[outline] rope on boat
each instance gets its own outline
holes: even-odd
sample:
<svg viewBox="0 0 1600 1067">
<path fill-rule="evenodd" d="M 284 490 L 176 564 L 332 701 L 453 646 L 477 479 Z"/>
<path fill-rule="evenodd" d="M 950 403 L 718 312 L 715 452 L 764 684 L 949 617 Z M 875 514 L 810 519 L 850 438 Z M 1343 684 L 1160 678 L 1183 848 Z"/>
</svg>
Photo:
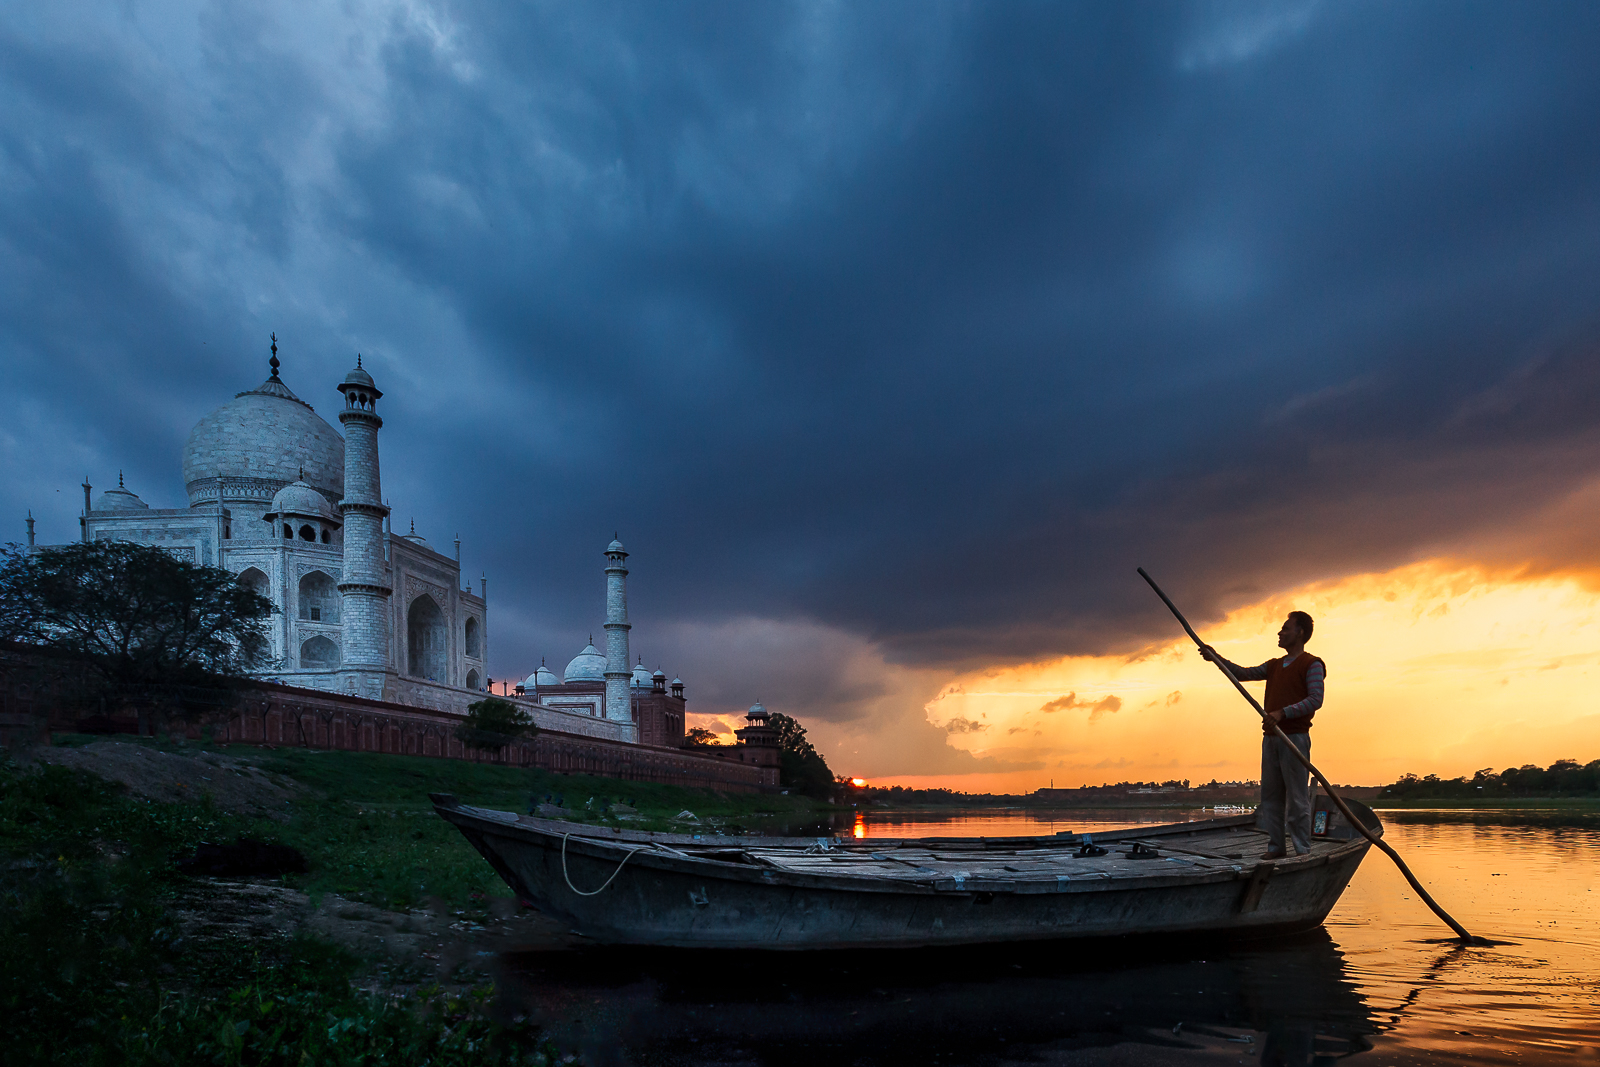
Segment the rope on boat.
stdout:
<svg viewBox="0 0 1600 1067">
<path fill-rule="evenodd" d="M 1412 888 L 1432 911 L 1455 932 L 1462 944 L 1479 945 L 1491 944 L 1486 939 L 1472 935 L 1429 894 L 1394 848 L 1370 831 L 1337 794 L 1324 776 L 1297 747 L 1292 744 L 1283 730 L 1269 719 L 1263 707 L 1221 661 L 1214 663 L 1295 757 L 1319 783 L 1353 828 L 1394 862 Z M 1166 605 L 1198 647 L 1205 649 L 1206 645 L 1172 601 L 1141 566 L 1137 571 Z"/>
<path fill-rule="evenodd" d="M 643 849 L 634 849 L 629 851 L 610 876 L 600 887 L 592 891 L 581 891 L 572 882 L 568 873 L 566 856 L 567 848 L 567 841 L 571 833 L 563 834 L 561 856 L 563 875 L 567 885 L 573 892 L 581 896 L 594 896 L 604 891 L 620 873 L 623 867 L 634 854 Z"/>
</svg>

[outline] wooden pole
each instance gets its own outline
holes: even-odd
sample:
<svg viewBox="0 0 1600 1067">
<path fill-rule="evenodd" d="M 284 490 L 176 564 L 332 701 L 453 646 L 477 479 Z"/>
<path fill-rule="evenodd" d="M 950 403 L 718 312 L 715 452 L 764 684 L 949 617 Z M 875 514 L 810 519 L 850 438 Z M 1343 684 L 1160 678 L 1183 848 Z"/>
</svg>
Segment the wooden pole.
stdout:
<svg viewBox="0 0 1600 1067">
<path fill-rule="evenodd" d="M 1218 656 L 1213 662 L 1256 711 L 1263 721 L 1320 784 L 1348 821 L 1358 832 L 1393 861 L 1411 886 L 1432 911 L 1456 933 L 1463 944 L 1487 944 L 1484 939 L 1473 936 L 1438 904 L 1421 884 L 1395 850 L 1367 828 L 1338 795 L 1326 778 L 1290 740 L 1281 728 L 1269 718 L 1261 704 L 1243 686 L 1224 662 Z M 1137 571 L 1167 606 L 1191 639 L 1202 649 L 1209 648 L 1170 599 L 1141 566 Z"/>
</svg>

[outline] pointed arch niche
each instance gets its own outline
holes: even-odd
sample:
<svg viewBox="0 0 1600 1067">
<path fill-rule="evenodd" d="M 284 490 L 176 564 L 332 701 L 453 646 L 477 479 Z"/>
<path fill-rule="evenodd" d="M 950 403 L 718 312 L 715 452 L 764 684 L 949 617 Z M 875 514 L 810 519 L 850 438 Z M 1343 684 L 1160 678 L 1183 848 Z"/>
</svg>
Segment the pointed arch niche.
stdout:
<svg viewBox="0 0 1600 1067">
<path fill-rule="evenodd" d="M 239 574 L 237 579 L 239 584 L 270 600 L 270 582 L 268 576 L 260 569 L 252 566 L 247 568 Z"/>
<path fill-rule="evenodd" d="M 430 595 L 422 594 L 413 601 L 407 613 L 408 672 L 413 677 L 422 678 L 443 683 L 447 680 L 447 656 L 448 634 L 444 615 Z"/>
<path fill-rule="evenodd" d="M 301 620 L 316 622 L 335 623 L 340 622 L 340 609 L 341 599 L 334 579 L 323 571 L 311 571 L 301 578 L 299 585 L 299 616 Z"/>
<path fill-rule="evenodd" d="M 300 650 L 300 666 L 304 669 L 316 669 L 337 668 L 340 664 L 341 658 L 338 646 L 326 636 L 317 635 L 302 643 Z"/>
</svg>

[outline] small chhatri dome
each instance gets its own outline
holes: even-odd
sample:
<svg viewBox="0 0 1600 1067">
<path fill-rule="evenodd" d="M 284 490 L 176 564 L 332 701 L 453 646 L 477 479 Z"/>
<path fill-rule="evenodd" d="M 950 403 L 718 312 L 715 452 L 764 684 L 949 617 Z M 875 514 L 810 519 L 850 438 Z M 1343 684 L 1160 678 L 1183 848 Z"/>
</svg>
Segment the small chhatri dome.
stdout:
<svg viewBox="0 0 1600 1067">
<path fill-rule="evenodd" d="M 318 519 L 329 524 L 338 525 L 341 520 L 324 495 L 318 492 L 303 480 L 298 480 L 279 490 L 272 500 L 270 509 L 264 517 L 268 519 L 293 516 Z"/>
<path fill-rule="evenodd" d="M 567 665 L 563 673 L 563 683 L 568 684 L 578 681 L 604 681 L 604 674 L 607 664 L 606 657 L 597 650 L 591 638 L 590 643 Z"/>
<path fill-rule="evenodd" d="M 657 668 L 652 675 L 653 678 L 657 678 L 664 679 L 665 677 L 664 671 L 659 668 Z"/>
<path fill-rule="evenodd" d="M 674 686 L 682 686 L 684 683 L 680 677 L 674 677 L 670 684 Z"/>
<path fill-rule="evenodd" d="M 608 546 L 606 550 L 607 554 L 626 554 L 626 550 L 620 540 L 615 538 Z"/>
<path fill-rule="evenodd" d="M 401 536 L 405 539 L 420 546 L 427 547 L 427 541 L 423 536 L 416 533 L 414 519 L 410 521 L 410 529 L 409 533 Z"/>
<path fill-rule="evenodd" d="M 379 392 L 372 377 L 361 365 L 361 358 L 358 353 L 358 363 L 346 376 L 342 384 L 364 387 L 375 394 Z"/>
<path fill-rule="evenodd" d="M 643 688 L 648 688 L 651 684 L 651 675 L 647 668 L 641 662 L 633 669 L 630 684 L 636 686 Z"/>
<path fill-rule="evenodd" d="M 541 663 L 534 673 L 529 676 L 524 685 L 540 687 L 553 686 L 561 684 L 560 680 L 545 664 L 542 658 Z"/>
<path fill-rule="evenodd" d="M 148 505 L 135 494 L 124 487 L 122 471 L 119 471 L 119 482 L 117 488 L 104 491 L 93 501 L 92 510 L 98 511 L 119 510 L 148 510 Z"/>
<path fill-rule="evenodd" d="M 759 701 L 751 706 L 746 716 L 748 720 L 753 722 L 758 721 L 766 722 L 769 718 L 769 713 Z"/>
</svg>

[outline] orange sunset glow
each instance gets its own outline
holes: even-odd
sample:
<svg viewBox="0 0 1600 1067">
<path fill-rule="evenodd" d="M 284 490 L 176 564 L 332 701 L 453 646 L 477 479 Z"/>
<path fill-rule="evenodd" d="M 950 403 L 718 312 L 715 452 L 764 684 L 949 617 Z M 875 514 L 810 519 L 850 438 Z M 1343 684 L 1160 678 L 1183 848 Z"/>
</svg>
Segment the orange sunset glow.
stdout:
<svg viewBox="0 0 1600 1067">
<path fill-rule="evenodd" d="M 1234 612 L 1203 635 L 1236 663 L 1257 664 L 1275 651 L 1275 634 L 1287 610 L 1308 610 L 1318 622 L 1309 648 L 1328 662 L 1328 698 L 1313 731 L 1315 760 L 1335 781 L 1379 784 L 1409 771 L 1450 775 L 1600 752 L 1600 720 L 1592 696 L 1600 654 L 1600 594 L 1570 577 L 1519 578 L 1435 561 L 1293 590 Z M 1174 626 L 1174 640 L 1134 658 L 1076 657 L 955 677 L 926 708 L 931 721 L 954 729 L 950 743 L 982 754 L 1046 759 L 1047 771 L 965 776 L 965 789 L 1018 791 L 1036 788 L 1049 778 L 1066 787 L 1127 779 L 1240 779 L 1257 777 L 1257 717 Z"/>
<path fill-rule="evenodd" d="M 1600 752 L 1600 717 L 1592 698 L 1600 659 L 1600 592 L 1573 575 L 1530 576 L 1439 559 L 1290 590 L 1234 611 L 1220 623 L 1200 627 L 1203 636 L 1236 663 L 1257 664 L 1275 652 L 1275 634 L 1287 610 L 1307 609 L 1318 622 L 1309 648 L 1328 662 L 1328 701 L 1315 720 L 1313 758 L 1335 783 L 1380 784 L 1409 772 L 1449 776 L 1566 758 L 1585 760 Z M 872 763 L 898 742 L 893 735 L 854 734 L 849 753 L 821 745 L 839 772 L 864 771 L 875 785 L 942 787 L 971 792 L 1010 792 L 1131 780 L 1244 780 L 1258 777 L 1259 721 L 1216 669 L 1202 662 L 1174 620 L 1172 641 L 1130 656 L 1080 656 L 974 671 L 944 678 L 924 711 L 952 747 L 1029 769 L 938 775 L 872 775 Z M 1168 588 L 1182 607 L 1182 588 Z"/>
</svg>

